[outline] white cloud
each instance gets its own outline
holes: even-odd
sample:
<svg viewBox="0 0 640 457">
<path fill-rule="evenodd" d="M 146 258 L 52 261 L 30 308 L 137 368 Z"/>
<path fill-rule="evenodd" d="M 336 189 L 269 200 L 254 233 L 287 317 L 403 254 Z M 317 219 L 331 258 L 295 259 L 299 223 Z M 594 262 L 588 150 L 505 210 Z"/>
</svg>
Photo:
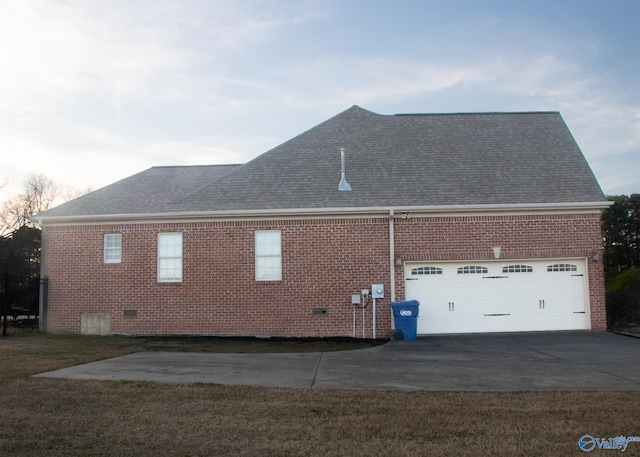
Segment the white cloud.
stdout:
<svg viewBox="0 0 640 457">
<path fill-rule="evenodd" d="M 251 157 L 241 151 L 256 144 L 260 145 L 264 142 L 254 138 L 248 141 L 239 141 L 233 138 L 218 137 L 202 138 L 197 142 L 168 141 L 160 142 L 149 142 L 140 146 L 140 152 L 143 157 L 153 157 L 155 165 L 190 165 L 213 164 L 234 164 L 247 162 Z"/>
<path fill-rule="evenodd" d="M 594 71 L 566 40 L 557 46 L 558 35 L 545 34 L 544 45 L 523 45 L 525 35 L 512 47 L 498 32 L 494 23 L 476 25 L 476 18 L 444 29 L 445 39 L 408 51 L 399 47 L 396 52 L 349 48 L 347 31 L 334 29 L 330 8 L 340 5 L 317 1 L 192 0 L 180 2 L 165 0 L 90 2 L 79 0 L 24 0 L 0 4 L 0 149 L 3 153 L 3 173 L 19 184 L 28 172 L 43 172 L 61 185 L 100 186 L 153 165 L 244 162 L 354 104 L 383 113 L 416 111 L 461 111 L 560 110 L 603 183 L 625 182 L 603 159 L 633 161 L 633 151 L 640 151 L 640 111 L 635 88 L 611 86 L 606 74 Z M 345 33 L 344 46 L 339 51 L 308 41 L 320 37 L 307 32 L 324 24 L 323 33 Z M 482 52 L 477 52 L 472 39 L 478 30 L 487 32 Z M 462 35 L 453 55 L 447 53 L 446 38 Z M 379 33 L 360 28 L 353 22 L 353 33 Z M 508 34 L 522 33 L 520 22 Z M 527 29 L 531 37 L 539 31 Z"/>
<path fill-rule="evenodd" d="M 196 75 L 200 80 L 193 81 L 194 73 L 203 65 L 222 67 L 219 60 L 231 52 L 242 52 L 243 48 L 265 42 L 279 27 L 312 19 L 315 13 L 303 3 L 290 16 L 273 4 L 246 3 L 233 1 L 205 2 L 180 2 L 158 1 L 140 2 L 114 1 L 105 3 L 74 1 L 23 0 L 19 2 L 4 2 L 0 8 L 0 53 L 4 67 L 0 74 L 0 114 L 15 116 L 20 112 L 25 116 L 46 111 L 50 112 L 81 97 L 104 98 L 116 104 L 134 103 L 152 96 L 158 98 L 179 96 L 181 91 L 189 98 L 187 83 L 202 84 L 207 75 Z"/>
<path fill-rule="evenodd" d="M 215 67 L 225 54 L 265 40 L 280 26 L 313 19 L 315 10 L 304 9 L 290 17 L 282 10 L 250 9 L 257 4 L 226 2 L 116 1 L 103 3 L 76 1 L 25 0 L 0 4 L 0 148 L 3 152 L 3 174 L 13 183 L 2 190 L 4 194 L 15 191 L 29 173 L 43 172 L 61 185 L 99 186 L 151 165 L 162 163 L 231 162 L 248 160 L 246 149 L 261 147 L 274 141 L 260 137 L 238 140 L 196 132 L 189 140 L 180 139 L 179 125 L 174 125 L 175 132 L 167 132 L 167 126 L 139 117 L 140 110 L 154 114 L 171 112 L 179 103 L 196 106 L 198 111 L 225 115 L 225 109 L 240 104 L 228 91 L 235 86 L 238 92 L 252 90 L 258 83 L 217 72 L 202 73 L 203 66 Z M 144 129 L 165 134 L 145 136 Z"/>
<path fill-rule="evenodd" d="M 76 84 L 67 77 L 70 69 L 83 52 L 83 42 L 74 30 L 55 20 L 59 13 L 55 8 L 51 8 L 41 2 L 7 2 L 2 5 L 0 17 L 0 52 L 3 68 L 0 74 L 0 115 L 27 116 L 51 108 L 51 103 L 63 98 Z"/>
</svg>

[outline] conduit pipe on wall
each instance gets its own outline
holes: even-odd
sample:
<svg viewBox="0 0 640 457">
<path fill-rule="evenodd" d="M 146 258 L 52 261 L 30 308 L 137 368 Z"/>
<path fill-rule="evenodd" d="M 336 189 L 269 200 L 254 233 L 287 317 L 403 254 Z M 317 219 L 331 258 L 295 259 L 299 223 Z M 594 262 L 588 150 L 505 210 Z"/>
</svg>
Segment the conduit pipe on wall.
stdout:
<svg viewBox="0 0 640 457">
<path fill-rule="evenodd" d="M 389 256 L 390 278 L 390 298 L 391 302 L 396 302 L 395 291 L 395 253 L 394 230 L 394 210 L 389 208 Z M 392 311 L 390 307 L 392 330 L 395 330 L 395 326 Z"/>
</svg>

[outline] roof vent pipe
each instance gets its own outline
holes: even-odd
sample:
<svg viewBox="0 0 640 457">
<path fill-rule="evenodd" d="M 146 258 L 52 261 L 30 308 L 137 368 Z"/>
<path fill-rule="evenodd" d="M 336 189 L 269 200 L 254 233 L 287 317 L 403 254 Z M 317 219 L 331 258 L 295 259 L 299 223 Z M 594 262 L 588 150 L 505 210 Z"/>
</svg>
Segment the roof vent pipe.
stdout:
<svg viewBox="0 0 640 457">
<path fill-rule="evenodd" d="M 342 148 L 340 149 L 341 155 L 341 179 L 339 183 L 338 190 L 341 191 L 351 191 L 351 185 L 346 181 L 345 174 L 345 150 L 346 149 Z"/>
</svg>

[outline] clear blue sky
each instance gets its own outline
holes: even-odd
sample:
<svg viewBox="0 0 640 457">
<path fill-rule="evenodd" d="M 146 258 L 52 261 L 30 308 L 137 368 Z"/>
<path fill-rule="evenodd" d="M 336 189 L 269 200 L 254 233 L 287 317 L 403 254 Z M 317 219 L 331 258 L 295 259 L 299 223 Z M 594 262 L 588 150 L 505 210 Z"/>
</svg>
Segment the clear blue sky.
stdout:
<svg viewBox="0 0 640 457">
<path fill-rule="evenodd" d="M 97 188 L 155 165 L 243 163 L 355 104 L 384 115 L 405 112 L 560 111 L 591 165 L 606 194 L 640 193 L 640 0 L 469 1 L 277 0 L 108 0 L 23 0 L 0 3 L 0 181 L 8 183 L 0 192 L 0 201 L 16 191 L 29 173 L 43 173 L 62 187 Z"/>
</svg>

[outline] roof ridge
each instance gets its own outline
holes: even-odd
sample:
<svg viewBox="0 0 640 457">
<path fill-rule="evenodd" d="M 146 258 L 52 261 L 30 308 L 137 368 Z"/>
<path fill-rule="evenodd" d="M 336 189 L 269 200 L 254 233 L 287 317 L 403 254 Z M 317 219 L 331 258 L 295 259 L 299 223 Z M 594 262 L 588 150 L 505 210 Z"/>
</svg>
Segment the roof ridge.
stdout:
<svg viewBox="0 0 640 457">
<path fill-rule="evenodd" d="M 316 125 L 242 164 L 229 164 L 161 167 L 126 178 L 76 201 L 43 217 L 115 214 L 181 213 L 215 211 L 288 210 L 294 208 L 345 208 L 462 205 L 485 204 L 543 204 L 604 201 L 604 195 L 580 149 L 559 112 L 505 112 L 422 114 L 378 114 L 355 105 Z M 347 150 L 348 176 L 354 192 L 340 192 L 337 185 L 341 173 L 339 151 L 343 147 Z"/>
<path fill-rule="evenodd" d="M 490 111 L 486 112 L 462 112 L 440 113 L 397 113 L 393 116 L 440 116 L 465 115 L 471 115 L 469 116 L 478 115 L 524 115 L 533 114 L 537 115 L 542 114 L 560 114 L 560 111 L 515 111 L 507 112 Z"/>
<path fill-rule="evenodd" d="M 150 167 L 151 169 L 172 168 L 192 168 L 201 167 L 199 168 L 208 167 L 221 167 L 232 166 L 237 167 L 245 164 L 239 163 L 234 163 L 232 164 L 203 164 L 181 165 L 159 165 Z"/>
<path fill-rule="evenodd" d="M 186 201 L 190 199 L 192 195 L 200 193 L 207 189 L 211 189 L 220 186 L 224 187 L 225 181 L 234 179 L 234 177 L 244 169 L 248 167 L 250 169 L 256 163 L 267 160 L 272 156 L 279 153 L 282 148 L 313 131 L 333 122 L 340 118 L 353 113 L 362 113 L 373 116 L 380 117 L 386 116 L 365 109 L 357 105 L 352 105 L 351 107 L 331 117 L 287 140 L 262 153 L 245 163 L 240 165 L 238 169 L 212 182 L 206 184 L 181 198 L 174 200 L 175 203 Z"/>
</svg>

